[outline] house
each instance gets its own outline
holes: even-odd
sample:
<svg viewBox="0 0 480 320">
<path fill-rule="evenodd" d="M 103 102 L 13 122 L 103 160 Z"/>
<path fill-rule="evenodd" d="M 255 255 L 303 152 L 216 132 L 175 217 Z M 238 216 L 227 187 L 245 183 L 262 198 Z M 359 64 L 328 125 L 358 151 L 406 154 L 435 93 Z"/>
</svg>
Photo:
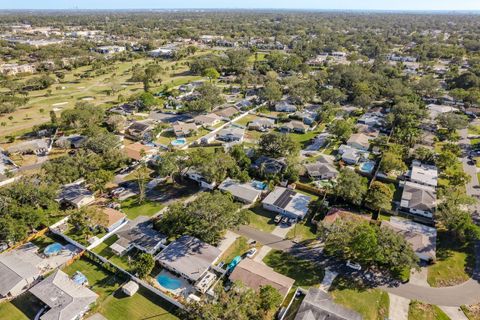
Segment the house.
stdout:
<svg viewBox="0 0 480 320">
<path fill-rule="evenodd" d="M 307 125 L 311 126 L 315 121 L 317 117 L 316 113 L 309 111 L 306 110 L 302 111 L 297 111 L 294 115 L 294 117 L 300 119 L 304 123 Z"/>
<path fill-rule="evenodd" d="M 233 107 L 229 107 L 215 111 L 216 114 L 221 117 L 227 120 L 228 120 L 239 113 L 239 111 L 237 108 Z"/>
<path fill-rule="evenodd" d="M 191 167 L 185 174 L 188 178 L 198 183 L 200 187 L 205 189 L 212 190 L 216 187 L 216 182 L 210 182 L 205 179 L 203 175 Z"/>
<path fill-rule="evenodd" d="M 275 111 L 280 112 L 287 112 L 292 113 L 297 111 L 297 107 L 294 105 L 285 100 L 282 100 L 275 105 Z"/>
<path fill-rule="evenodd" d="M 38 254 L 38 247 L 31 243 L 27 243 L 11 251 L 0 254 L 0 298 L 12 298 L 19 295 L 25 291 L 40 277 L 41 273 L 38 267 L 42 260 L 42 259 Z"/>
<path fill-rule="evenodd" d="M 436 166 L 432 165 L 423 164 L 417 160 L 412 161 L 412 168 L 409 173 L 410 181 L 415 182 L 415 183 L 428 186 L 437 187 L 438 181 L 438 170 Z"/>
<path fill-rule="evenodd" d="M 290 189 L 281 187 L 276 187 L 262 202 L 263 208 L 280 214 L 287 217 L 292 218 L 299 220 L 303 219 L 306 215 L 309 209 L 309 204 L 311 200 L 311 196 L 304 195 Z"/>
<path fill-rule="evenodd" d="M 65 148 L 63 147 L 68 146 L 68 148 L 75 149 L 81 148 L 85 143 L 87 139 L 87 137 L 77 134 L 73 134 L 68 136 L 63 136 L 58 139 L 54 142 L 57 147 Z"/>
<path fill-rule="evenodd" d="M 113 208 L 105 207 L 101 209 L 103 213 L 106 217 L 106 224 L 103 226 L 106 228 L 107 232 L 111 232 L 123 224 L 126 220 L 126 215 L 122 212 Z"/>
<path fill-rule="evenodd" d="M 132 103 L 127 103 L 113 107 L 107 111 L 110 113 L 113 113 L 122 115 L 126 116 L 131 115 L 138 111 L 139 107 L 139 103 L 131 102 Z"/>
<path fill-rule="evenodd" d="M 228 278 L 232 281 L 240 281 L 246 286 L 253 289 L 258 292 L 261 288 L 261 287 L 269 285 L 278 290 L 278 291 L 284 300 L 285 298 L 295 282 L 295 280 L 281 274 L 264 264 L 253 260 L 249 258 L 244 258 L 235 268 Z"/>
<path fill-rule="evenodd" d="M 46 154 L 48 151 L 49 147 L 48 140 L 44 139 L 37 139 L 33 140 L 30 140 L 13 145 L 6 149 L 7 154 L 34 154 L 39 155 Z"/>
<path fill-rule="evenodd" d="M 330 295 L 325 291 L 321 289 L 312 287 L 308 291 L 303 300 L 298 310 L 294 320 L 324 320 L 328 319 L 333 320 L 361 320 L 363 319 L 361 315 L 354 311 L 346 308 L 332 301 Z"/>
<path fill-rule="evenodd" d="M 329 133 L 326 132 L 316 135 L 312 142 L 305 150 L 308 151 L 317 151 L 327 145 L 327 142 L 328 144 L 332 135 Z"/>
<path fill-rule="evenodd" d="M 212 143 L 216 140 L 217 134 L 215 132 L 211 132 L 206 135 L 201 137 L 200 142 L 202 144 L 208 144 Z"/>
<path fill-rule="evenodd" d="M 261 132 L 265 132 L 274 127 L 275 123 L 276 122 L 272 119 L 266 118 L 258 118 L 248 123 L 248 129 L 252 130 L 256 130 Z"/>
<path fill-rule="evenodd" d="M 327 213 L 322 221 L 322 225 L 328 228 L 338 221 L 354 221 L 358 222 L 362 221 L 366 221 L 370 220 L 370 216 L 366 215 L 362 215 L 358 214 L 345 210 L 341 208 L 331 208 Z"/>
<path fill-rule="evenodd" d="M 123 149 L 123 153 L 130 159 L 137 161 L 144 160 L 151 158 L 156 154 L 157 150 L 157 149 L 151 146 L 145 145 L 139 142 L 134 142 L 136 143 L 126 145 Z"/>
<path fill-rule="evenodd" d="M 254 105 L 253 104 L 250 100 L 245 99 L 240 101 L 235 104 L 236 107 L 241 110 L 245 110 L 250 108 Z"/>
<path fill-rule="evenodd" d="M 360 117 L 357 121 L 358 124 L 361 124 L 366 125 L 370 127 L 382 127 L 384 122 L 384 120 L 382 116 L 380 116 L 376 113 L 366 113 Z"/>
<path fill-rule="evenodd" d="M 280 159 L 276 159 L 264 156 L 261 156 L 251 165 L 252 169 L 257 170 L 263 175 L 275 175 L 283 173 L 287 167 L 287 165 L 285 161 L 286 160 L 282 158 Z"/>
<path fill-rule="evenodd" d="M 155 230 L 154 231 L 152 223 L 146 216 L 140 216 L 132 221 L 130 221 L 118 231 L 115 233 L 118 238 L 110 247 L 111 250 L 118 255 L 122 255 L 132 249 L 135 248 L 146 253 L 153 254 L 158 251 L 162 244 L 166 242 L 166 237 Z"/>
<path fill-rule="evenodd" d="M 214 113 L 210 113 L 205 115 L 200 115 L 196 116 L 193 120 L 196 125 L 208 127 L 213 126 L 217 124 L 221 121 L 221 117 Z"/>
<path fill-rule="evenodd" d="M 279 130 L 283 132 L 289 132 L 306 133 L 310 128 L 309 126 L 305 124 L 301 121 L 294 120 L 286 123 L 279 124 Z"/>
<path fill-rule="evenodd" d="M 187 123 L 178 121 L 174 123 L 173 123 L 172 127 L 175 135 L 178 138 L 185 137 L 189 136 L 193 134 L 197 131 L 197 126 L 193 123 Z"/>
<path fill-rule="evenodd" d="M 153 138 L 152 133 L 154 126 L 153 122 L 150 120 L 146 120 L 144 121 L 136 121 L 131 124 L 126 130 L 126 135 L 131 138 L 135 140 L 144 140 L 148 141 L 152 139 Z"/>
<path fill-rule="evenodd" d="M 347 145 L 341 145 L 338 150 L 338 152 L 341 156 L 341 159 L 346 163 L 352 165 L 356 164 L 362 159 L 368 159 L 368 152 L 357 149 Z"/>
<path fill-rule="evenodd" d="M 83 179 L 81 179 L 69 184 L 63 185 L 61 190 L 56 200 L 61 204 L 71 206 L 75 208 L 80 208 L 84 206 L 88 205 L 94 202 L 95 198 L 92 192 L 82 185 L 85 183 Z"/>
<path fill-rule="evenodd" d="M 101 46 L 96 48 L 95 51 L 99 53 L 108 55 L 118 53 L 123 52 L 127 49 L 125 47 L 121 46 L 117 46 L 113 45 L 115 46 Z"/>
<path fill-rule="evenodd" d="M 369 142 L 371 138 L 367 135 L 363 133 L 355 133 L 357 134 L 352 134 L 350 138 L 347 141 L 347 145 L 353 148 L 366 151 L 368 150 L 370 146 L 370 142 Z"/>
<path fill-rule="evenodd" d="M 85 286 L 75 280 L 70 278 L 67 274 L 60 270 L 57 271 L 35 286 L 29 291 L 32 294 L 46 305 L 46 311 L 37 319 L 42 320 L 64 320 L 81 319 L 84 314 L 89 310 L 91 305 L 97 300 L 98 295 Z"/>
<path fill-rule="evenodd" d="M 203 275 L 207 273 L 211 266 L 217 261 L 221 254 L 221 250 L 194 237 L 188 235 L 184 235 L 171 243 L 156 256 L 156 259 L 161 266 L 180 275 L 190 281 L 195 282 L 202 278 Z"/>
<path fill-rule="evenodd" d="M 250 204 L 254 203 L 258 200 L 264 190 L 257 188 L 255 184 L 251 182 L 247 183 L 242 183 L 238 181 L 228 178 L 219 185 L 218 189 L 225 192 L 229 192 L 235 199 L 244 203 Z"/>
<path fill-rule="evenodd" d="M 33 73 L 37 70 L 33 64 L 25 64 L 21 65 L 14 63 L 12 64 L 1 64 L 0 67 L 0 73 L 4 75 L 14 76 L 18 74 L 25 73 Z"/>
<path fill-rule="evenodd" d="M 150 57 L 156 58 L 160 57 L 167 58 L 173 58 L 177 50 L 177 47 L 173 45 L 169 45 L 167 46 L 162 47 L 149 51 L 148 53 Z"/>
<path fill-rule="evenodd" d="M 240 127 L 234 126 L 233 125 L 219 131 L 217 134 L 217 139 L 222 141 L 229 142 L 239 142 L 243 141 L 244 137 L 245 129 Z"/>
<path fill-rule="evenodd" d="M 382 221 L 381 227 L 388 227 L 404 237 L 407 242 L 411 244 L 414 251 L 419 258 L 420 259 L 427 262 L 433 262 L 436 258 L 436 247 L 437 231 L 435 228 L 423 225 L 410 220 L 403 219 L 398 217 L 391 217 L 390 221 Z"/>
<path fill-rule="evenodd" d="M 429 104 L 428 106 L 427 104 L 427 108 L 429 115 L 430 119 L 433 120 L 435 119 L 441 114 L 447 113 L 454 112 L 458 111 L 458 109 L 454 107 L 446 105 Z"/>
<path fill-rule="evenodd" d="M 434 188 L 430 186 L 427 186 L 412 182 L 406 181 L 404 185 L 400 206 L 412 214 L 419 215 L 428 218 L 432 218 L 435 210 L 436 202 L 436 192 Z"/>
<path fill-rule="evenodd" d="M 333 158 L 324 155 L 317 159 L 317 161 L 313 163 L 309 163 L 304 165 L 305 168 L 309 177 L 314 180 L 318 180 L 335 179 L 339 173 L 333 162 Z"/>
</svg>

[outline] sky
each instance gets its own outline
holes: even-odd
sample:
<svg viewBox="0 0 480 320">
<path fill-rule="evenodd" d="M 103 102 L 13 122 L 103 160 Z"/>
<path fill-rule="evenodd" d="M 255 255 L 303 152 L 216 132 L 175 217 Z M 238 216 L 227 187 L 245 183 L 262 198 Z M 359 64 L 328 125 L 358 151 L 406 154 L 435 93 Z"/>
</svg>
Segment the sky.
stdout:
<svg viewBox="0 0 480 320">
<path fill-rule="evenodd" d="M 157 9 L 218 8 L 228 8 L 232 9 L 243 8 L 249 8 L 253 9 L 257 8 L 302 9 L 328 9 L 351 10 L 462 10 L 480 10 L 480 0 L 241 0 L 237 1 L 233 0 L 19 0 L 15 1 L 7 0 L 0 0 L 0 9 Z"/>
</svg>

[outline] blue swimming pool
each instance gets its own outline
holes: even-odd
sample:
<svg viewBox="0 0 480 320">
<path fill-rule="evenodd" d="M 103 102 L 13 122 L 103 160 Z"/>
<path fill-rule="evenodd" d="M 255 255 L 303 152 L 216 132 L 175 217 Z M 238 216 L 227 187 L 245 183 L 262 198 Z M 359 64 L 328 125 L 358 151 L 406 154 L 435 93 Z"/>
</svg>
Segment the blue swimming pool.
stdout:
<svg viewBox="0 0 480 320">
<path fill-rule="evenodd" d="M 44 254 L 48 256 L 57 254 L 63 249 L 63 245 L 59 243 L 55 243 L 48 245 L 44 250 Z"/>
<path fill-rule="evenodd" d="M 175 146 L 181 146 L 186 144 L 186 139 L 182 138 L 178 138 L 180 139 L 177 139 L 171 142 L 172 145 Z"/>
<path fill-rule="evenodd" d="M 373 170 L 375 166 L 375 162 L 369 161 L 370 162 L 365 162 L 360 165 L 360 170 L 363 172 L 367 173 L 371 173 Z"/>
<path fill-rule="evenodd" d="M 252 186 L 257 189 L 261 190 L 265 190 L 267 186 L 267 184 L 263 182 L 255 180 L 253 181 L 252 182 Z"/>
<path fill-rule="evenodd" d="M 174 290 L 179 289 L 182 285 L 182 281 L 173 277 L 171 277 L 165 274 L 161 274 L 157 276 L 157 282 L 163 287 L 170 290 Z"/>
</svg>

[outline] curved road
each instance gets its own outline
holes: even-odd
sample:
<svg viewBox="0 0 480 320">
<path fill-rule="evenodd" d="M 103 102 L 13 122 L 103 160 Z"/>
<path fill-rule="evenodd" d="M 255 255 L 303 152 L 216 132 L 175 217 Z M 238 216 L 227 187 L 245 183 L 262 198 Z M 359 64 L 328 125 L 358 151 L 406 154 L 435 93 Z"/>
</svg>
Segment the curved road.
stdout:
<svg viewBox="0 0 480 320">
<path fill-rule="evenodd" d="M 425 303 L 443 306 L 447 306 L 458 307 L 462 305 L 468 305 L 480 303 L 480 241 L 478 241 L 475 247 L 476 258 L 476 264 L 474 273 L 472 278 L 465 282 L 459 285 L 447 287 L 437 288 L 421 286 L 409 283 L 401 284 L 395 287 L 389 286 L 380 286 L 379 288 L 395 295 L 413 300 L 417 300 Z M 315 252 L 292 241 L 246 226 L 240 226 L 236 233 L 278 250 L 287 251 L 293 254 L 300 255 L 304 258 L 314 260 L 317 264 L 320 259 L 326 259 L 319 251 Z M 333 263 L 330 260 L 326 263 Z"/>
</svg>

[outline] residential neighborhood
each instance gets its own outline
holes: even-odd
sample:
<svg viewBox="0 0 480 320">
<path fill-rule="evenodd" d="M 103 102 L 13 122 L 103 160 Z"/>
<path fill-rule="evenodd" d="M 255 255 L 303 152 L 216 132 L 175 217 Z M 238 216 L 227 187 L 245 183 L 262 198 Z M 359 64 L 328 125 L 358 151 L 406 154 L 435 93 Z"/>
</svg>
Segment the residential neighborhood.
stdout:
<svg viewBox="0 0 480 320">
<path fill-rule="evenodd" d="M 264 320 L 363 319 L 367 320 L 480 319 L 480 46 L 478 13 L 471 10 L 455 11 L 402 11 L 310 10 L 270 8 L 239 8 L 155 9 L 128 9 L 7 10 L 0 4 L 0 277 L 0 319 L 25 320 L 117 319 Z"/>
</svg>

